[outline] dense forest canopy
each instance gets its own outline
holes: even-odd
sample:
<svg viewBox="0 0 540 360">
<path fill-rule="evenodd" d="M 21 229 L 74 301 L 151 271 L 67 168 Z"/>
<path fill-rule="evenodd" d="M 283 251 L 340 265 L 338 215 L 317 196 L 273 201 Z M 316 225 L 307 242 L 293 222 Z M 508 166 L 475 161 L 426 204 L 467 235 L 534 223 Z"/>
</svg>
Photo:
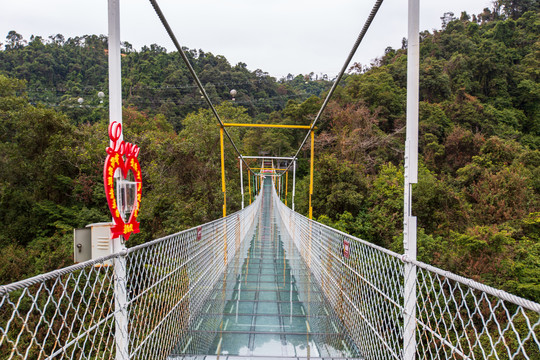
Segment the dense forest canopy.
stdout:
<svg viewBox="0 0 540 360">
<path fill-rule="evenodd" d="M 540 302 L 540 64 L 540 10 L 537 1 L 499 1 L 478 15 L 445 13 L 441 30 L 421 33 L 420 97 L 420 180 L 413 190 L 413 213 L 418 216 L 420 260 Z M 107 142 L 107 96 L 100 98 L 97 92 L 107 90 L 107 38 L 93 35 L 67 39 L 57 34 L 46 40 L 35 35 L 28 42 L 12 30 L 0 52 L 0 219 L 4 225 L 0 230 L 0 277 L 2 284 L 72 263 L 72 228 L 108 219 L 101 174 Z M 390 249 L 401 251 L 403 207 L 403 164 L 405 115 L 407 44 L 405 38 L 401 49 L 387 48 L 384 55 L 368 68 L 355 63 L 337 91 L 318 125 L 315 144 L 314 218 L 344 231 Z M 222 202 L 217 125 L 176 52 L 169 52 L 155 44 L 137 51 L 124 42 L 122 56 L 125 138 L 140 146 L 144 188 L 140 217 L 141 233 L 130 238 L 130 246 L 220 217 Z M 261 70 L 249 71 L 243 62 L 232 67 L 223 56 L 186 49 L 189 58 L 225 122 L 292 124 L 311 124 L 332 81 L 307 74 L 276 80 Z M 293 155 L 306 134 L 295 130 L 230 128 L 231 136 L 244 154 Z M 229 213 L 240 208 L 238 164 L 230 143 L 225 145 Z M 301 154 L 298 171 L 296 210 L 308 212 L 308 147 Z M 238 93 L 233 102 L 229 91 L 234 88 Z"/>
<path fill-rule="evenodd" d="M 39 36 L 32 36 L 28 42 L 15 31 L 11 31 L 6 38 L 4 49 L 0 54 L 0 70 L 14 77 L 28 81 L 27 92 L 31 102 L 57 107 L 77 123 L 94 122 L 103 117 L 102 112 L 95 111 L 97 105 L 107 108 L 107 98 L 100 99 L 98 92 L 106 92 L 108 85 L 108 45 L 106 36 L 90 35 L 66 39 L 60 33 L 45 39 Z M 123 98 L 127 107 L 133 107 L 150 115 L 163 114 L 176 129 L 180 131 L 182 119 L 188 114 L 206 105 L 178 52 L 168 53 L 164 48 L 156 44 L 145 46 L 139 51 L 134 50 L 131 44 L 124 42 L 122 48 L 122 78 Z M 331 85 L 326 76 L 319 78 L 313 74 L 294 76 L 290 74 L 279 82 L 260 69 L 249 71 L 245 62 L 231 66 L 225 57 L 200 50 L 183 49 L 213 102 L 232 100 L 230 93 L 232 89 L 236 90 L 235 102 L 246 108 L 251 116 L 262 115 L 283 109 L 289 99 L 302 101 L 313 95 L 317 96 Z M 78 102 L 79 98 L 83 98 L 82 112 Z"/>
</svg>

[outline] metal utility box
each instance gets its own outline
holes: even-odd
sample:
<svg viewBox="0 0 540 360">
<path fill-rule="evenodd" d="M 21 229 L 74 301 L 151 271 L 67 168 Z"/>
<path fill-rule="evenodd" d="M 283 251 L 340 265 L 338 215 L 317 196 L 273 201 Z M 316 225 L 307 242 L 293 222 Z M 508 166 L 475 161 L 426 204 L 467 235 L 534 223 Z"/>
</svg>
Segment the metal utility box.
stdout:
<svg viewBox="0 0 540 360">
<path fill-rule="evenodd" d="M 110 229 L 114 223 L 106 222 L 108 223 L 100 223 L 90 224 L 81 229 L 74 229 L 74 262 L 77 263 L 86 261 L 100 257 L 109 255 L 113 253 L 113 245 L 111 237 Z M 110 265 L 111 261 L 107 261 L 104 265 Z"/>
<path fill-rule="evenodd" d="M 83 228 L 81 229 L 74 229 L 74 262 L 77 263 L 86 261 L 91 259 L 91 228 Z"/>
</svg>

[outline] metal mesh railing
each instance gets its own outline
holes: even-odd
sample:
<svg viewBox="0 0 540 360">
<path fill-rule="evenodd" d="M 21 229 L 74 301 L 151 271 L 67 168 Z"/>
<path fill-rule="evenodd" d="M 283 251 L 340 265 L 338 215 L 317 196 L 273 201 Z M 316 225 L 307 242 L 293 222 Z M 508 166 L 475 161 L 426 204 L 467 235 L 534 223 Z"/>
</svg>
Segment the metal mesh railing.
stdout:
<svg viewBox="0 0 540 360">
<path fill-rule="evenodd" d="M 251 223 L 247 223 L 246 231 L 239 238 L 239 234 L 235 233 L 235 239 L 239 240 L 235 244 L 235 253 L 229 253 L 227 260 L 220 263 L 213 281 L 207 281 L 204 285 L 204 292 L 197 297 L 197 311 L 192 314 L 192 321 L 180 332 L 176 334 L 173 350 L 169 353 L 169 358 L 177 358 L 177 355 L 190 354 L 206 354 L 214 341 L 219 329 L 223 327 L 223 317 L 208 314 L 222 314 L 227 300 L 233 291 L 234 279 L 238 276 L 239 270 L 238 260 L 245 254 L 249 246 L 249 240 L 254 230 L 255 224 L 257 220 L 256 215 L 260 210 L 260 202 L 261 198 L 259 197 L 256 202 L 256 210 L 250 218 Z M 201 264 L 205 267 L 209 264 Z M 223 259 L 223 253 L 220 258 Z"/>
<path fill-rule="evenodd" d="M 415 262 L 417 269 L 417 353 L 421 354 L 421 358 L 440 359 L 540 359 L 540 304 L 535 303 L 439 269 L 420 262 Z"/>
<path fill-rule="evenodd" d="M 402 321 L 403 263 L 397 254 L 355 238 L 311 220 L 289 209 L 275 196 L 276 208 L 282 218 L 282 222 L 292 238 L 301 255 L 319 284 L 328 301 L 332 305 L 364 359 L 401 359 L 402 335 Z"/>
<path fill-rule="evenodd" d="M 252 205 L 225 218 L 129 249 L 120 253 L 79 264 L 26 280 L 0 287 L 0 359 L 119 359 L 123 358 L 144 359 L 165 359 L 176 344 L 179 337 L 201 310 L 203 304 L 226 267 L 227 259 L 232 259 L 254 221 L 260 206 L 258 198 Z M 127 316 L 127 330 L 122 333 L 116 323 L 121 316 Z M 122 339 L 129 345 L 119 348 L 118 339 Z"/>
<path fill-rule="evenodd" d="M 16 283 L 0 287 L 0 359 L 123 359 L 165 359 L 172 353 L 196 353 L 215 340 L 213 331 L 192 331 L 203 325 L 193 323 L 201 314 L 221 312 L 229 294 L 240 289 L 229 288 L 243 264 L 230 264 L 237 253 L 249 251 L 244 239 L 249 236 L 262 205 L 260 196 L 251 207 L 222 219 L 129 249 L 121 253 L 76 265 Z M 270 235 L 281 240 L 293 262 L 297 253 L 301 260 L 297 265 L 307 269 L 297 273 L 293 265 L 287 272 L 297 278 L 294 288 L 299 300 L 308 305 L 307 318 L 311 326 L 307 331 L 326 336 L 327 356 L 349 353 L 360 359 L 402 359 L 404 355 L 404 301 L 415 294 L 416 310 L 414 315 L 416 334 L 414 339 L 417 359 L 540 359 L 540 305 L 417 261 L 408 261 L 405 257 L 310 220 L 283 205 L 274 192 L 272 209 L 279 231 Z M 416 287 L 415 293 L 405 294 L 405 266 L 413 265 Z M 118 326 L 121 317 L 128 319 L 126 327 Z M 320 295 L 330 307 L 318 306 Z M 337 335 L 330 330 L 339 319 Z M 294 244 L 294 251 L 288 251 L 289 244 Z M 215 311 L 207 305 L 216 303 Z M 216 317 L 205 317 L 215 322 Z"/>
<path fill-rule="evenodd" d="M 261 188 L 262 207 L 250 241 L 246 240 L 234 258 L 230 261 L 221 281 L 217 282 L 200 315 L 192 324 L 189 331 L 179 339 L 177 346 L 171 355 L 170 359 L 212 359 L 219 356 L 228 359 L 239 357 L 253 359 L 283 358 L 308 359 L 330 358 L 334 359 L 357 358 L 357 349 L 345 332 L 340 320 L 333 308 L 326 302 L 316 278 L 311 274 L 273 208 L 272 181 L 268 177 Z"/>
<path fill-rule="evenodd" d="M 285 206 L 274 191 L 274 204 L 283 224 L 320 287 L 355 343 L 363 359 L 404 359 L 404 300 L 409 294 L 405 294 L 404 280 L 406 263 L 414 265 L 416 277 L 416 311 L 415 318 L 416 338 L 408 341 L 416 342 L 416 357 L 422 359 L 540 359 L 540 305 L 417 261 L 409 261 L 403 256 L 346 234 L 304 217 Z"/>
<path fill-rule="evenodd" d="M 110 358 L 114 347 L 114 272 L 112 267 L 104 265 L 111 257 L 87 264 L 63 269 L 50 276 L 45 275 L 32 278 L 26 281 L 2 287 L 0 303 L 0 359 L 41 359 L 59 357 L 78 359 L 92 353 L 95 359 Z"/>
</svg>

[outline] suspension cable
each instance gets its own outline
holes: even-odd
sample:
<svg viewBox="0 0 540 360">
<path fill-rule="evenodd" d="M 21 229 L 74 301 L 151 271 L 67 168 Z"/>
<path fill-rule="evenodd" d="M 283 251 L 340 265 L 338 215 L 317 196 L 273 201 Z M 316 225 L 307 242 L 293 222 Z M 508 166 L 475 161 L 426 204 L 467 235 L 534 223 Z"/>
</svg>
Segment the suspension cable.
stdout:
<svg viewBox="0 0 540 360">
<path fill-rule="evenodd" d="M 288 165 L 285 172 L 289 170 L 293 162 L 297 159 L 299 154 L 309 137 L 327 106 L 330 99 L 342 78 L 358 48 L 384 0 L 377 0 L 374 5 L 346 60 L 339 73 L 332 87 L 328 93 L 302 143 L 293 157 L 293 159 Z M 242 155 L 226 129 L 221 119 L 198 77 L 164 16 L 156 0 L 149 0 L 167 32 L 181 56 L 187 67 L 194 79 L 201 93 L 210 107 L 215 117 L 223 128 L 224 132 L 237 153 L 250 172 L 255 174 L 243 158 Z"/>
<path fill-rule="evenodd" d="M 156 0 L 149 0 L 159 18 L 176 48 L 194 79 L 201 93 L 210 107 L 212 112 L 222 128 L 223 128 L 225 134 L 244 164 L 245 164 L 249 172 L 255 174 L 251 169 L 247 163 L 243 158 L 242 155 L 225 127 L 211 100 L 205 90 L 201 82 L 183 50 L 178 41 L 167 21 Z"/>
<path fill-rule="evenodd" d="M 302 148 L 305 144 L 309 138 L 310 134 L 314 129 L 316 124 L 319 120 L 336 88 L 338 84 L 342 78 L 349 65 L 359 46 L 371 24 L 384 0 L 377 0 L 374 5 L 360 33 L 357 38 L 355 43 L 348 56 L 345 62 L 332 87 L 328 93 L 322 105 L 304 139 L 302 143 L 293 157 L 293 160 L 289 164 L 285 172 L 288 171 L 292 163 L 297 159 L 300 152 Z"/>
</svg>

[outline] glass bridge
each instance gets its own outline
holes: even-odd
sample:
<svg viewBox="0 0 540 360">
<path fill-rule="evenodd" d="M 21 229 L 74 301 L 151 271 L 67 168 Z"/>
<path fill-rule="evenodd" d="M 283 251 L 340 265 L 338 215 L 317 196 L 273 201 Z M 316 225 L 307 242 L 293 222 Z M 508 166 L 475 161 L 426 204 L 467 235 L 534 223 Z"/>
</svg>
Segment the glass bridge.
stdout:
<svg viewBox="0 0 540 360">
<path fill-rule="evenodd" d="M 540 359 L 540 304 L 513 295 L 393 252 L 311 220 L 285 206 L 279 198 L 268 176 L 259 195 L 251 205 L 229 216 L 104 257 L 78 264 L 0 287 L 0 359 L 110 359 L 123 360 L 298 359 L 412 360 L 417 359 Z"/>
<path fill-rule="evenodd" d="M 325 299 L 300 254 L 291 241 L 284 242 L 288 237 L 282 234 L 273 210 L 272 191 L 272 182 L 269 177 L 264 183 L 262 195 L 262 208 L 250 239 L 229 263 L 223 279 L 216 284 L 210 298 L 204 305 L 202 314 L 195 319 L 189 333 L 181 339 L 176 349 L 179 354 L 170 358 L 222 358 L 253 357 L 288 358 L 305 357 L 360 358 L 359 353 L 339 319 Z M 199 354 L 185 354 L 189 349 L 196 349 Z M 195 341 L 198 346 L 192 346 Z"/>
</svg>

